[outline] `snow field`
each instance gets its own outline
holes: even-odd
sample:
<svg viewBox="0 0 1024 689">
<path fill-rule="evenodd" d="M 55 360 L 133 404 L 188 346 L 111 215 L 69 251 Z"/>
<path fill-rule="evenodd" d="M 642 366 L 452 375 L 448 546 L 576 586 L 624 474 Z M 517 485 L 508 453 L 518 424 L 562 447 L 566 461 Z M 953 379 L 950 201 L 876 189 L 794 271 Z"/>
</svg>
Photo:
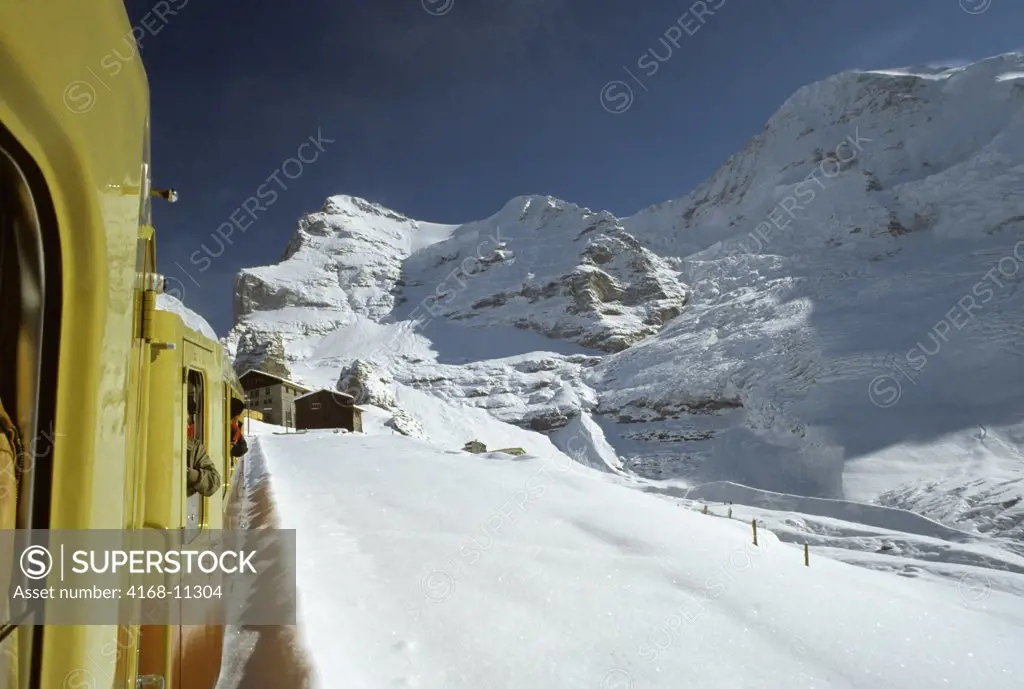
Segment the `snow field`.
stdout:
<svg viewBox="0 0 1024 689">
<path fill-rule="evenodd" d="M 724 684 L 746 687 L 954 687 L 1015 688 L 1024 666 L 1017 647 L 1024 629 L 1024 599 L 992 590 L 982 601 L 967 601 L 952 584 L 894 576 L 820 557 L 804 568 L 800 550 L 759 529 L 757 548 L 752 545 L 749 523 L 707 517 L 667 499 L 624 487 L 612 477 L 575 464 L 536 457 L 501 459 L 448 451 L 404 436 L 260 435 L 258 455 L 272 479 L 282 527 L 298 529 L 300 614 L 323 687 L 602 687 L 606 689 Z"/>
</svg>

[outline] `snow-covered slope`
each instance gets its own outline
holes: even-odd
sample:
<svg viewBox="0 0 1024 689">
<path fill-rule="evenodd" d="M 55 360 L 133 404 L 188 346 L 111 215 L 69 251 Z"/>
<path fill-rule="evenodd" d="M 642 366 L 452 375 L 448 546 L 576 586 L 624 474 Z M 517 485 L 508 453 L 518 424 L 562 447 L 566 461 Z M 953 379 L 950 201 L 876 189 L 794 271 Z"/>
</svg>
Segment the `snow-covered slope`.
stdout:
<svg viewBox="0 0 1024 689">
<path fill-rule="evenodd" d="M 560 456 L 504 457 L 450 452 L 410 438 L 334 434 L 330 432 L 259 436 L 246 460 L 248 481 L 269 471 L 280 528 L 296 529 L 299 621 L 314 664 L 315 689 L 341 687 L 447 689 L 494 687 L 629 689 L 693 686 L 778 689 L 788 687 L 1012 689 L 1019 686 L 1024 667 L 1018 644 L 1024 629 L 1024 599 L 1009 592 L 1022 590 L 1023 574 L 979 568 L 977 561 L 949 562 L 943 576 L 932 576 L 926 568 L 914 579 L 821 558 L 815 543 L 808 568 L 801 549 L 760 528 L 755 547 L 748 523 L 697 513 L 676 500 L 624 488 L 617 477 L 596 473 Z M 252 650 L 241 645 L 228 648 L 228 663 L 241 664 Z"/>
<path fill-rule="evenodd" d="M 1024 395 L 1020 394 L 1024 332 L 1024 293 L 1019 289 L 1024 241 L 1024 54 L 1008 54 L 956 69 L 847 72 L 805 87 L 791 97 L 748 144 L 691 194 L 621 219 L 544 196 L 515 197 L 491 218 L 461 225 L 427 225 L 352 197 L 331 197 L 322 212 L 304 218 L 280 265 L 243 271 L 238 284 L 239 321 L 226 340 L 239 363 L 276 365 L 306 384 L 361 388 L 390 413 L 410 416 L 421 427 L 439 409 L 474 408 L 508 428 L 532 429 L 588 465 L 685 486 L 725 480 L 779 493 L 881 503 L 999 538 L 1019 537 L 1024 480 Z M 460 447 L 466 433 L 443 424 L 420 435 Z"/>
</svg>

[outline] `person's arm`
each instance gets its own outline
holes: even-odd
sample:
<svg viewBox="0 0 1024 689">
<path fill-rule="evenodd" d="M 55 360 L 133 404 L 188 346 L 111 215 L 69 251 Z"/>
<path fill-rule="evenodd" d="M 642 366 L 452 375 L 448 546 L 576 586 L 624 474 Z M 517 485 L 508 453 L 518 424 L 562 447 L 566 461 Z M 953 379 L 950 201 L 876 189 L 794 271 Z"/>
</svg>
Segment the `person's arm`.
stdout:
<svg viewBox="0 0 1024 689">
<path fill-rule="evenodd" d="M 213 496 L 221 485 L 221 477 L 215 465 L 203 446 L 201 442 L 195 442 L 190 457 L 188 476 L 190 486 L 197 492 L 207 497 Z"/>
</svg>

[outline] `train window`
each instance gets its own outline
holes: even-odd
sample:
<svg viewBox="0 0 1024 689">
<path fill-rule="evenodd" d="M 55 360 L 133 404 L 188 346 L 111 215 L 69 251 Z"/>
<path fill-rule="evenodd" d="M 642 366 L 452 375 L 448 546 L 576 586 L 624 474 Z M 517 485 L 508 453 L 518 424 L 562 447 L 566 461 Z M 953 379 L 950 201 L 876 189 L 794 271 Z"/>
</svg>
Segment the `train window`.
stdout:
<svg viewBox="0 0 1024 689">
<path fill-rule="evenodd" d="M 56 219 L 45 181 L 35 162 L 7 129 L 0 125 L 0 325 L 0 502 L 0 530 L 48 528 L 51 481 L 57 362 L 61 311 L 61 264 Z M 35 618 L 39 606 L 17 607 L 0 600 L 0 679 L 21 667 L 29 686 L 34 686 L 33 654 L 40 644 L 42 627 Z M 0 571 L 0 590 L 16 584 L 31 585 L 42 582 L 26 582 L 16 567 Z M 11 552 L 0 552 L 0 561 L 17 563 Z"/>
<path fill-rule="evenodd" d="M 0 146 L 0 323 L 0 395 L 7 418 L 5 430 L 14 449 L 17 435 L 24 441 L 37 435 L 35 424 L 35 408 L 38 391 L 43 309 L 42 258 L 39 221 L 27 181 L 14 159 Z M 34 457 L 14 451 L 10 467 L 5 464 L 2 483 L 5 495 L 0 498 L 0 529 L 29 528 L 30 506 L 24 502 L 28 495 L 27 486 L 18 487 L 31 473 Z"/>
<path fill-rule="evenodd" d="M 188 405 L 187 434 L 190 441 L 198 442 L 207 448 L 205 389 L 203 375 L 197 371 L 189 370 L 187 378 L 187 395 Z M 186 443 L 185 450 L 183 477 L 186 487 L 185 524 L 185 543 L 191 542 L 199 533 L 205 520 L 205 499 L 198 492 L 188 495 L 189 448 L 190 443 Z"/>
<path fill-rule="evenodd" d="M 17 529 L 19 468 L 18 463 L 23 455 L 16 423 L 17 375 L 17 335 L 21 321 L 22 301 L 19 259 L 16 246 L 14 228 L 23 212 L 19 209 L 16 179 L 0 151 L 0 319 L 5 324 L 0 330 L 0 530 Z M 0 604 L 0 625 L 6 630 L 13 614 L 18 611 L 10 609 L 6 601 Z M 16 576 L 13 569 L 0 572 L 0 586 L 6 591 Z M 16 560 L 13 551 L 0 553 L 0 560 L 12 563 Z M 0 646 L 5 655 L 13 643 Z M 0 657 L 0 668 L 11 662 Z"/>
</svg>

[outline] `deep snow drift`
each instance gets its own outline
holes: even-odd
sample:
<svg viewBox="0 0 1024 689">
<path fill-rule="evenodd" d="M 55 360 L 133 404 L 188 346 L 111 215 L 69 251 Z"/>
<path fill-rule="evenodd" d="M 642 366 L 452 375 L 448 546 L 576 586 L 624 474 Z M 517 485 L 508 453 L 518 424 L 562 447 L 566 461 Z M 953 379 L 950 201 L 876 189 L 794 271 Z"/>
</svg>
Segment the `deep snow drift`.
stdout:
<svg viewBox="0 0 1024 689">
<path fill-rule="evenodd" d="M 627 488 L 616 475 L 593 471 L 557 453 L 546 456 L 470 455 L 399 436 L 315 432 L 275 436 L 262 423 L 247 460 L 249 481 L 269 471 L 280 527 L 297 529 L 300 621 L 321 689 L 400 687 L 439 689 L 498 687 L 641 689 L 693 687 L 833 687 L 875 689 L 1011 689 L 1019 686 L 1024 667 L 1018 644 L 1024 633 L 1024 599 L 988 586 L 990 571 L 961 564 L 954 578 L 907 578 L 832 561 L 811 548 L 810 568 L 804 566 L 802 551 L 761 528 L 755 548 L 749 523 L 700 514 L 680 501 Z M 1020 584 L 1021 574 L 1004 574 L 1001 582 Z"/>
<path fill-rule="evenodd" d="M 360 199 L 339 195 L 302 220 L 279 265 L 242 271 L 236 290 L 238 321 L 226 341 L 240 366 L 271 365 L 309 385 L 352 389 L 395 416 L 394 428 L 456 449 L 472 438 L 500 448 L 526 428 L 536 451 L 553 444 L 568 452 L 565 428 L 589 428 L 571 454 L 614 475 L 621 470 L 683 488 L 724 481 L 780 493 L 860 501 L 910 509 L 952 527 L 1001 539 L 1009 550 L 1024 534 L 1024 397 L 1020 393 L 1024 308 L 1021 263 L 1024 259 L 1024 54 L 1007 54 L 953 70 L 846 72 L 801 89 L 785 102 L 759 133 L 694 192 L 623 219 L 543 196 L 516 197 L 490 218 L 460 225 L 424 223 Z M 481 412 L 472 430 L 434 421 L 440 408 L 453 420 L 464 406 Z"/>
</svg>

